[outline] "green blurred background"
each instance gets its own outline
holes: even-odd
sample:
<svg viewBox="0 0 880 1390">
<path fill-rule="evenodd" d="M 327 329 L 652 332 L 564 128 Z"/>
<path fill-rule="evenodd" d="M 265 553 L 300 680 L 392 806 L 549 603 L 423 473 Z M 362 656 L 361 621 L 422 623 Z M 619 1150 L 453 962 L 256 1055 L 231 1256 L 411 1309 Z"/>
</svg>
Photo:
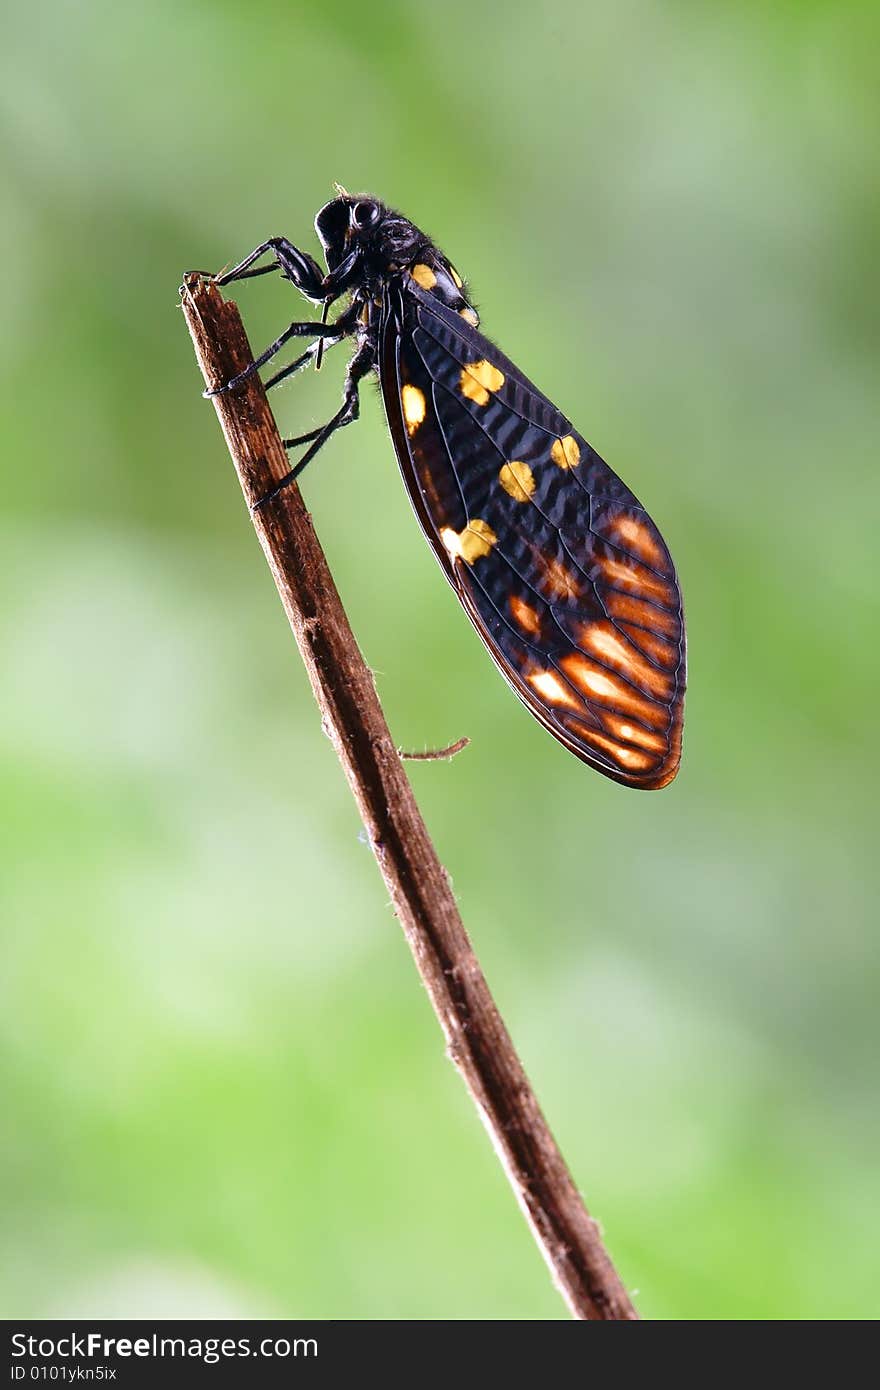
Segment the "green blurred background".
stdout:
<svg viewBox="0 0 880 1390">
<path fill-rule="evenodd" d="M 542 733 L 496 675 L 417 530 L 372 389 L 356 426 L 307 473 L 304 490 L 398 742 L 420 748 L 470 735 L 473 745 L 453 763 L 415 767 L 411 775 L 490 981 L 559 1140 L 643 1315 L 654 1318 L 852 1318 L 878 1313 L 876 850 L 870 711 L 876 701 L 878 7 L 867 4 L 555 4 L 520 15 L 497 4 L 60 3 L 7 7 L 0 60 L 3 434 L 2 1013 L 4 1316 L 272 1316 L 553 1319 L 566 1315 L 451 1065 L 319 720 L 196 368 L 175 292 L 185 267 L 220 267 L 278 232 L 315 251 L 311 220 L 336 180 L 381 194 L 430 231 L 471 280 L 488 331 L 556 400 L 652 509 L 679 563 L 689 616 L 690 684 L 682 775 L 660 796 L 630 793 L 593 774 Z M 343 364 L 334 353 L 320 377 L 297 378 L 275 398 L 288 433 L 325 419 L 337 397 Z M 237 293 L 256 347 L 301 311 L 293 290 L 267 277 Z"/>
</svg>

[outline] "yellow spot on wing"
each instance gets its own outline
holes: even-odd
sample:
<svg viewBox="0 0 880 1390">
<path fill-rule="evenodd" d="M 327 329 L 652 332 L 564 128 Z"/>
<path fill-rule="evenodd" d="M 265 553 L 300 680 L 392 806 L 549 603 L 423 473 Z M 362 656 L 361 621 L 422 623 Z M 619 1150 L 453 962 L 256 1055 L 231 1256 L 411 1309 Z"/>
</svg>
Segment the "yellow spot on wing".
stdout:
<svg viewBox="0 0 880 1390">
<path fill-rule="evenodd" d="M 460 388 L 464 396 L 479 405 L 486 405 L 489 400 L 489 393 L 499 390 L 505 379 L 504 374 L 489 362 L 485 359 L 464 365 L 460 377 Z"/>
<path fill-rule="evenodd" d="M 451 264 L 448 268 L 451 276 L 457 288 L 461 289 L 463 285 L 462 279 L 456 270 Z"/>
<path fill-rule="evenodd" d="M 508 602 L 509 608 L 514 619 L 522 630 L 532 636 L 538 635 L 540 628 L 540 619 L 536 610 L 523 599 L 516 595 L 510 595 Z"/>
<path fill-rule="evenodd" d="M 466 306 L 458 311 L 460 316 L 473 326 L 479 325 L 479 318 L 477 312 L 469 306 Z"/>
<path fill-rule="evenodd" d="M 555 440 L 551 448 L 551 458 L 561 469 L 571 469 L 577 466 L 580 460 L 580 451 L 577 443 L 571 434 Z"/>
<path fill-rule="evenodd" d="M 420 287 L 427 291 L 431 290 L 436 284 L 436 274 L 429 266 L 419 263 L 412 267 L 410 273 L 412 277 Z"/>
<path fill-rule="evenodd" d="M 412 436 L 424 420 L 426 411 L 426 404 L 423 392 L 418 388 L 407 383 L 402 389 L 402 403 L 404 416 L 408 433 Z"/>
<path fill-rule="evenodd" d="M 520 461 L 510 461 L 503 465 L 499 474 L 499 481 L 506 492 L 515 500 L 521 502 L 527 502 L 534 494 L 536 483 L 531 469 L 528 464 Z"/>
<path fill-rule="evenodd" d="M 458 558 L 471 565 L 478 559 L 488 555 L 497 541 L 497 537 L 489 525 L 483 519 L 477 518 L 468 521 L 467 526 L 460 532 L 456 532 L 453 528 L 447 527 L 442 528 L 440 534 L 442 542 L 448 553 L 453 559 Z"/>
</svg>

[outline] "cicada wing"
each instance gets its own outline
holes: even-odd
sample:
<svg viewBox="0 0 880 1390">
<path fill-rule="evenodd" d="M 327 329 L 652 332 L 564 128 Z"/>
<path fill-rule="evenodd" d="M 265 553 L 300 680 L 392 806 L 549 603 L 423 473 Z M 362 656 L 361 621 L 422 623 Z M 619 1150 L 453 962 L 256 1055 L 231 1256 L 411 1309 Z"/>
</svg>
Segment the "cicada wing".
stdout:
<svg viewBox="0 0 880 1390">
<path fill-rule="evenodd" d="M 380 375 L 385 409 L 406 487 L 426 536 L 476 628 L 506 679 L 540 722 L 572 752 L 618 782 L 649 790 L 672 781 L 680 763 L 685 676 L 685 634 L 680 589 L 669 553 L 659 531 L 638 500 L 545 396 L 475 328 L 416 286 L 400 284 L 388 289 L 383 312 Z"/>
</svg>

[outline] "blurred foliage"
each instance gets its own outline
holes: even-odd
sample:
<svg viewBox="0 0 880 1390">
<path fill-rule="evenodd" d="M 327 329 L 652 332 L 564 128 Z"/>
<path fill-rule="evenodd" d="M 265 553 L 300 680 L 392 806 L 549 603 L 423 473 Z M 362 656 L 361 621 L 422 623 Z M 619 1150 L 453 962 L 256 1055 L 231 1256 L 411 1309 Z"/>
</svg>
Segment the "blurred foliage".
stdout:
<svg viewBox="0 0 880 1390">
<path fill-rule="evenodd" d="M 416 529 L 375 399 L 305 477 L 305 491 L 397 739 L 410 747 L 474 740 L 452 765 L 415 766 L 411 774 L 490 980 L 556 1132 L 645 1317 L 666 1318 L 847 1318 L 875 1316 L 878 1243 L 876 812 L 868 713 L 876 701 L 878 86 L 879 9 L 870 3 L 682 4 L 428 5 L 155 0 L 137 6 L 43 0 L 6 10 L 0 65 L 4 402 L 2 826 L 4 1314 L 556 1318 L 564 1315 L 467 1098 L 450 1066 L 318 719 L 200 382 L 175 297 L 184 267 L 220 267 L 278 231 L 312 248 L 311 220 L 335 179 L 382 194 L 427 228 L 471 278 L 489 333 L 554 397 L 653 510 L 679 563 L 688 607 L 691 656 L 684 770 L 669 792 L 638 796 L 591 774 L 540 731 L 495 674 Z M 283 427 L 303 430 L 329 413 L 343 365 L 332 355 L 325 372 L 292 382 L 276 402 Z M 252 341 L 262 347 L 298 310 L 292 291 L 267 278 L 239 290 Z"/>
</svg>

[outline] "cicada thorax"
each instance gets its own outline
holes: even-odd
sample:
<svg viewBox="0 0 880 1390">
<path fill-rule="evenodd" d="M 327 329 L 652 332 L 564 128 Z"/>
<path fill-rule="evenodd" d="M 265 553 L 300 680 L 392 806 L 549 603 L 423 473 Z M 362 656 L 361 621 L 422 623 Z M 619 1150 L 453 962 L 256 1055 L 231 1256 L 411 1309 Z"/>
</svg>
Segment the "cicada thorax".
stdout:
<svg viewBox="0 0 880 1390">
<path fill-rule="evenodd" d="M 469 324 L 474 327 L 479 326 L 479 315 L 468 299 L 463 279 L 452 265 L 435 249 L 431 249 L 423 252 L 407 269 L 406 275 L 423 290 L 457 313 Z"/>
</svg>

